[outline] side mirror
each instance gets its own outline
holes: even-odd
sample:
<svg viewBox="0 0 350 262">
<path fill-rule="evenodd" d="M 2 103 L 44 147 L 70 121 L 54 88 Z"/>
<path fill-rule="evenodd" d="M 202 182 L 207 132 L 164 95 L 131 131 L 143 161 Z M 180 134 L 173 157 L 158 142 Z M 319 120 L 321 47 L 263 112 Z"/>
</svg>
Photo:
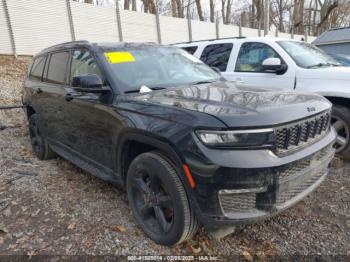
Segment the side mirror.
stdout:
<svg viewBox="0 0 350 262">
<path fill-rule="evenodd" d="M 108 91 L 107 90 L 103 88 L 103 83 L 100 77 L 94 74 L 86 74 L 84 75 L 76 76 L 72 78 L 72 86 L 75 90 L 80 92 L 97 93 L 102 93 L 106 91 Z"/>
<path fill-rule="evenodd" d="M 286 72 L 288 68 L 286 64 L 282 64 L 280 58 L 268 58 L 264 60 L 263 59 L 262 66 L 264 70 L 264 71 L 272 73 L 281 74 L 285 73 Z"/>
</svg>

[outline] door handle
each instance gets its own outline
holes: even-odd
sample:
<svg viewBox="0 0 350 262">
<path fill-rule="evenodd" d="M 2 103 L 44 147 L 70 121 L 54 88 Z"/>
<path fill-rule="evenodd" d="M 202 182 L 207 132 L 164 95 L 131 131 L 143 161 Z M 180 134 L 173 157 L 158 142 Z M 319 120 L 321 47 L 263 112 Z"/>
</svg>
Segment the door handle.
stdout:
<svg viewBox="0 0 350 262">
<path fill-rule="evenodd" d="M 243 84 L 244 84 L 244 82 L 241 78 L 237 78 L 236 81 L 236 83 Z"/>
</svg>

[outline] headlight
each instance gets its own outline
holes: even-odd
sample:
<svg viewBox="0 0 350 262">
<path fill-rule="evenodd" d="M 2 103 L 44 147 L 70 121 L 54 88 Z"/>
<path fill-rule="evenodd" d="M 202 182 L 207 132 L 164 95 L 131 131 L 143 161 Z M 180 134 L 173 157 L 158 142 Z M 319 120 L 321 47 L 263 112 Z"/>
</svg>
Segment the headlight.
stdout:
<svg viewBox="0 0 350 262">
<path fill-rule="evenodd" d="M 227 131 L 215 131 L 201 130 L 197 130 L 196 133 L 199 138 L 204 144 L 209 146 L 224 147 L 239 147 L 239 148 L 263 146 L 272 146 L 275 140 L 274 129 L 260 129 L 258 130 L 249 130 Z"/>
</svg>

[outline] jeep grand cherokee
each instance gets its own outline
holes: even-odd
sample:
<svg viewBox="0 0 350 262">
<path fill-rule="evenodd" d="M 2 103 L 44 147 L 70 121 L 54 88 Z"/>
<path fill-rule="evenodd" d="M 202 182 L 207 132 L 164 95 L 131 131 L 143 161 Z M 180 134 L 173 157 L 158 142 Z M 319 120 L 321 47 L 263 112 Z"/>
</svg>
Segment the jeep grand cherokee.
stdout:
<svg viewBox="0 0 350 262">
<path fill-rule="evenodd" d="M 331 104 L 319 95 L 255 88 L 247 88 L 226 81 L 214 70 L 179 48 L 148 44 L 119 43 L 107 44 L 94 44 L 84 41 L 56 45 L 42 51 L 34 57 L 24 84 L 23 102 L 26 106 L 31 141 L 34 152 L 39 159 L 49 159 L 58 154 L 85 170 L 105 180 L 124 186 L 135 218 L 146 234 L 158 244 L 173 245 L 190 238 L 195 234 L 199 224 L 203 224 L 209 232 L 218 237 L 228 234 L 235 225 L 260 220 L 291 206 L 315 189 L 327 175 L 328 165 L 334 154 L 332 146 L 337 133 L 330 127 Z"/>
</svg>

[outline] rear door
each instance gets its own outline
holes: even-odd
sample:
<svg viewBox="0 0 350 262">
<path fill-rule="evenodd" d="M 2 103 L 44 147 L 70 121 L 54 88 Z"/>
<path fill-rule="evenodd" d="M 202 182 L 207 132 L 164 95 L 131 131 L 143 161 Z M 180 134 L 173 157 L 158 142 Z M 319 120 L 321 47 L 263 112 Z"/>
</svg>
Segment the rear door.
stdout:
<svg viewBox="0 0 350 262">
<path fill-rule="evenodd" d="M 42 90 L 44 87 L 43 79 L 43 75 L 45 64 L 47 59 L 47 55 L 40 55 L 42 56 L 35 57 L 32 63 L 30 71 L 28 76 L 25 81 L 24 86 L 25 86 L 24 90 L 25 94 L 24 95 L 25 103 L 29 103 L 31 107 L 35 109 L 41 118 L 45 110 L 40 103 L 40 99 L 43 97 Z M 45 126 L 42 126 L 40 131 L 44 131 Z"/>
<path fill-rule="evenodd" d="M 48 54 L 46 61 L 41 84 L 38 90 L 37 88 L 38 103 L 40 106 L 39 114 L 43 121 L 44 129 L 43 129 L 45 137 L 50 140 L 60 140 L 63 132 L 70 131 L 64 129 L 68 126 L 65 122 L 64 96 L 67 76 L 66 76 L 70 53 L 66 50 L 61 51 L 53 52 Z"/>
<path fill-rule="evenodd" d="M 233 47 L 233 43 L 219 43 L 215 44 L 210 44 L 206 46 L 205 47 L 202 52 L 199 58 L 210 67 L 214 67 L 220 70 L 221 71 L 223 76 L 226 76 L 226 72 L 230 58 Z"/>
</svg>

